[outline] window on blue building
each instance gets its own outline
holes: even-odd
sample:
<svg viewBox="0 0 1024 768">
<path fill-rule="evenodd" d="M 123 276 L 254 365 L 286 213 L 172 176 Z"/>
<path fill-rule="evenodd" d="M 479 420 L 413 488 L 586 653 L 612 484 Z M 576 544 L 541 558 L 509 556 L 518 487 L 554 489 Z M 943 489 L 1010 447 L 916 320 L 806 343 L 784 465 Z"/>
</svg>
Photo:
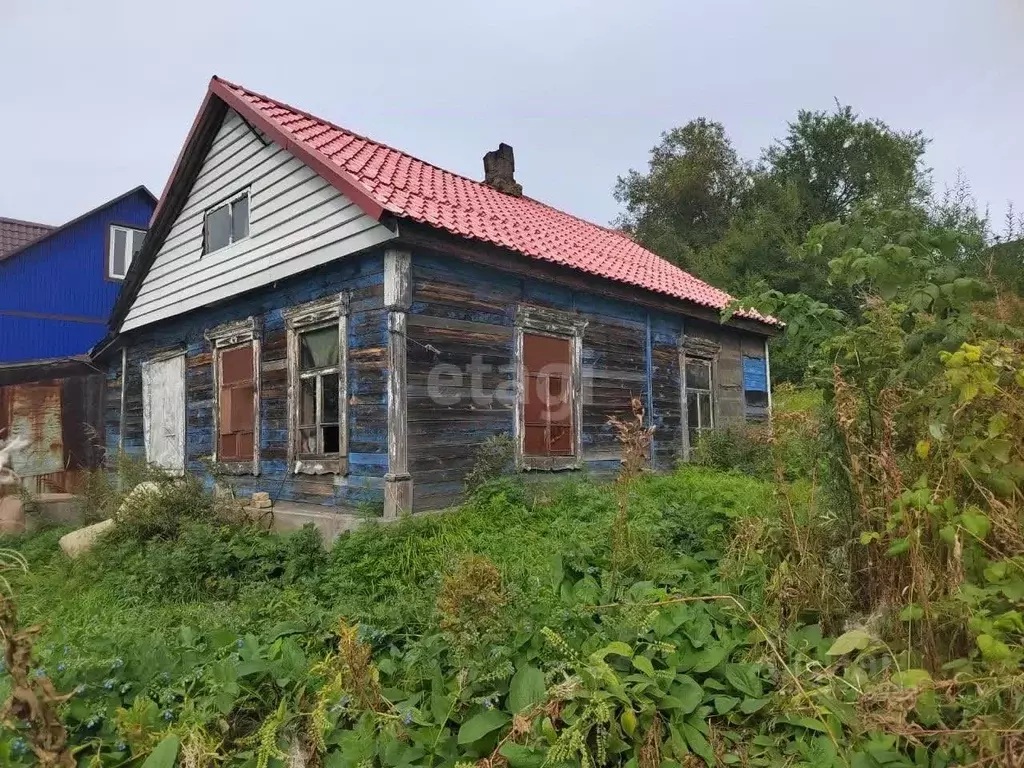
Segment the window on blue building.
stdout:
<svg viewBox="0 0 1024 768">
<path fill-rule="evenodd" d="M 112 224 L 109 232 L 108 241 L 107 278 L 118 280 L 124 279 L 132 261 L 141 249 L 146 234 L 145 230 L 136 229 Z"/>
</svg>

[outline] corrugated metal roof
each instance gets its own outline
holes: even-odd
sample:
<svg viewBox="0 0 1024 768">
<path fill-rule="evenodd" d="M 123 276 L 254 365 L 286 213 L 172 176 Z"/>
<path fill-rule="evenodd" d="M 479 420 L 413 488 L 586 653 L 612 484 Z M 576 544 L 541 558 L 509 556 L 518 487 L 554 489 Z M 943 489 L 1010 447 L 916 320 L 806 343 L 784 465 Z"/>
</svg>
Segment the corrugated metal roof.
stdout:
<svg viewBox="0 0 1024 768">
<path fill-rule="evenodd" d="M 511 249 L 525 255 L 721 311 L 732 301 L 732 296 L 706 283 L 646 249 L 619 231 L 588 222 L 530 198 L 508 195 L 478 181 L 450 172 L 268 97 L 215 77 L 209 90 L 304 160 L 375 216 L 385 211 L 471 239 Z M 773 325 L 778 321 L 745 310 L 736 314 Z"/>
<path fill-rule="evenodd" d="M 0 217 L 0 260 L 53 230 L 53 226 L 31 222 Z"/>
</svg>

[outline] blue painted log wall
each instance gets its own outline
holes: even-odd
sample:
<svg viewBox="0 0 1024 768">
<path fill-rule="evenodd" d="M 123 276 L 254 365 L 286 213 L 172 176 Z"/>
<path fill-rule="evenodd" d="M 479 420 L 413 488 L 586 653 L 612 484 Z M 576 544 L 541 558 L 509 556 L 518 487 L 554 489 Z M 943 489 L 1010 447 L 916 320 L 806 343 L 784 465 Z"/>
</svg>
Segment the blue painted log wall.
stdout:
<svg viewBox="0 0 1024 768">
<path fill-rule="evenodd" d="M 126 418 L 120 424 L 120 360 L 112 361 L 108 378 L 106 417 L 108 457 L 117 456 L 123 428 L 123 449 L 130 456 L 144 458 L 142 414 L 141 363 L 160 351 L 182 345 L 186 350 L 186 460 L 188 470 L 202 475 L 211 486 L 214 480 L 203 460 L 212 454 L 214 444 L 213 423 L 212 353 L 204 331 L 224 323 L 257 315 L 263 322 L 261 398 L 260 475 L 221 477 L 241 496 L 266 490 L 274 499 L 352 508 L 364 502 L 380 502 L 387 462 L 386 421 L 386 317 L 383 308 L 383 254 L 378 251 L 327 265 L 212 308 L 207 308 L 122 335 L 127 354 Z M 287 373 L 280 363 L 286 356 L 285 327 L 282 310 L 339 291 L 350 291 L 351 299 L 348 327 L 349 427 L 349 472 L 347 477 L 295 475 L 287 471 Z"/>
<path fill-rule="evenodd" d="M 628 415 L 632 396 L 644 402 L 648 423 L 655 426 L 652 462 L 656 469 L 670 469 L 680 459 L 685 423 L 681 399 L 680 340 L 684 333 L 712 340 L 721 345 L 715 380 L 719 424 L 743 420 L 743 356 L 764 355 L 761 338 L 711 323 L 460 260 L 435 251 L 413 250 L 411 266 L 412 300 L 407 326 L 409 469 L 413 479 L 414 511 L 446 505 L 457 497 L 483 443 L 492 435 L 513 433 L 513 329 L 516 306 L 521 303 L 577 312 L 589 320 L 583 338 L 584 395 L 582 445 L 585 471 L 604 473 L 618 470 L 620 450 L 608 417 Z M 265 490 L 278 499 L 350 508 L 362 502 L 380 503 L 387 466 L 386 386 L 387 332 L 383 298 L 383 253 L 379 250 L 331 264 L 224 303 L 123 335 L 128 352 L 126 419 L 120 424 L 120 369 L 114 364 L 108 377 L 107 434 L 110 456 L 115 454 L 122 434 L 126 453 L 143 455 L 140 363 L 161 350 L 178 345 L 187 346 L 187 467 L 213 481 L 202 461 L 213 449 L 212 355 L 203 333 L 210 327 L 256 314 L 263 319 L 263 365 L 261 417 L 261 475 L 226 478 L 241 495 Z M 284 308 L 344 290 L 353 292 L 349 325 L 349 474 L 346 478 L 294 476 L 287 471 L 287 375 L 280 363 L 285 358 Z M 470 366 L 476 360 L 482 367 L 475 387 Z M 443 403 L 435 396 L 440 381 Z"/>
</svg>

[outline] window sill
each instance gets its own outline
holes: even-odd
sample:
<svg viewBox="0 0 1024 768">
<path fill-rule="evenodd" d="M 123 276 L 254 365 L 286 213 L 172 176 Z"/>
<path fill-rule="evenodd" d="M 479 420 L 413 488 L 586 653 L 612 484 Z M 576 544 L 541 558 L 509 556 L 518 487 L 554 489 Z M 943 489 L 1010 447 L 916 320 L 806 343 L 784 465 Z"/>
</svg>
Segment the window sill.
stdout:
<svg viewBox="0 0 1024 768">
<path fill-rule="evenodd" d="M 578 469 L 582 466 L 582 460 L 577 456 L 553 456 L 549 457 L 529 456 L 523 456 L 521 459 L 521 469 L 528 471 L 534 470 L 543 471 L 562 471 Z"/>
<path fill-rule="evenodd" d="M 348 456 L 303 456 L 296 458 L 293 462 L 292 473 L 298 475 L 324 475 L 328 474 L 343 475 L 348 475 Z"/>
<path fill-rule="evenodd" d="M 253 475 L 255 476 L 259 474 L 258 468 L 253 460 L 237 461 L 213 461 L 213 472 L 222 475 Z"/>
</svg>

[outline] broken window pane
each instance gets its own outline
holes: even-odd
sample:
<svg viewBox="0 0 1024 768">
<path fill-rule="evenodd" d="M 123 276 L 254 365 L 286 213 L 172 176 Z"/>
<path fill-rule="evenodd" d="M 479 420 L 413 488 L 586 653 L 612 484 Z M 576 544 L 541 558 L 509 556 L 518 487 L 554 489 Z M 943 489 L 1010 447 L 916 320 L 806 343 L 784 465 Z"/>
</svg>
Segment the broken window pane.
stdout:
<svg viewBox="0 0 1024 768">
<path fill-rule="evenodd" d="M 338 374 L 328 374 L 321 377 L 322 404 L 320 422 L 326 424 L 331 424 L 339 422 L 339 379 Z"/>
<path fill-rule="evenodd" d="M 325 454 L 340 453 L 340 430 L 339 425 L 327 425 L 322 428 L 323 446 L 323 451 Z"/>
<path fill-rule="evenodd" d="M 686 359 L 686 380 L 685 384 L 687 389 L 698 389 L 709 390 L 711 386 L 711 380 L 710 361 L 699 359 Z"/>
<path fill-rule="evenodd" d="M 300 385 L 299 422 L 301 426 L 314 426 L 316 422 L 316 378 L 302 379 Z"/>
<path fill-rule="evenodd" d="M 338 366 L 339 358 L 339 343 L 338 330 L 336 326 L 331 326 L 300 334 L 300 370 L 304 371 Z"/>
<path fill-rule="evenodd" d="M 227 246 L 230 242 L 230 236 L 231 226 L 229 210 L 229 206 L 225 204 L 208 212 L 205 219 L 204 248 L 204 253 L 210 253 Z"/>
<path fill-rule="evenodd" d="M 303 428 L 299 430 L 299 452 L 303 454 L 314 454 L 317 452 L 316 439 L 316 433 L 317 431 L 315 427 Z"/>
<path fill-rule="evenodd" d="M 235 242 L 249 235 L 249 200 L 248 195 L 243 195 L 234 201 L 231 206 L 231 241 Z"/>
<path fill-rule="evenodd" d="M 768 393 L 763 391 L 747 390 L 745 392 L 745 402 L 747 406 L 757 408 L 766 408 L 768 404 Z"/>
<path fill-rule="evenodd" d="M 711 401 L 711 397 L 710 393 L 698 393 L 698 400 L 700 415 L 700 429 L 706 429 L 712 427 L 713 421 Z"/>
</svg>

